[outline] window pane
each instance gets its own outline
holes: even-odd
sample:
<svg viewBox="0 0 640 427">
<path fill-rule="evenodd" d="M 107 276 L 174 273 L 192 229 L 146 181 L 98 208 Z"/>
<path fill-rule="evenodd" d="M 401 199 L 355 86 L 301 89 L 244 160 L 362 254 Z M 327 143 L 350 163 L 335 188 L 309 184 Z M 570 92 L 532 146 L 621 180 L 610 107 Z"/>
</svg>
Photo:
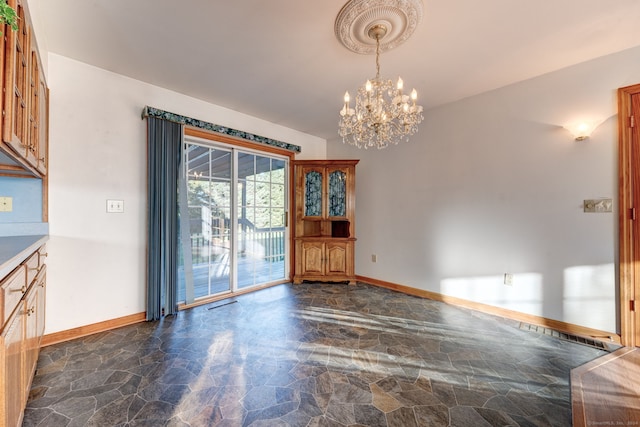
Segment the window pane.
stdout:
<svg viewBox="0 0 640 427">
<path fill-rule="evenodd" d="M 270 218 L 270 209 L 266 208 L 256 208 L 255 213 L 256 215 L 255 220 L 255 224 L 256 228 L 261 229 L 269 228 L 271 223 Z"/>
<path fill-rule="evenodd" d="M 255 156 L 251 154 L 245 153 L 238 153 L 238 163 L 237 167 L 238 171 L 238 178 L 241 179 L 255 180 L 254 176 L 255 174 L 255 168 L 254 166 Z"/>
<path fill-rule="evenodd" d="M 270 199 L 272 207 L 284 207 L 285 199 L 285 186 L 282 184 L 271 184 L 271 194 Z"/>
<path fill-rule="evenodd" d="M 284 160 L 276 159 L 272 159 L 271 182 L 279 184 L 285 184 L 285 164 Z"/>
<path fill-rule="evenodd" d="M 256 170 L 255 172 L 257 181 L 265 182 L 269 182 L 270 180 L 271 162 L 271 158 L 258 156 L 256 158 Z"/>
<path fill-rule="evenodd" d="M 189 176 L 195 178 L 199 176 L 204 177 L 209 177 L 209 150 L 205 147 L 193 145 L 189 145 L 187 149 L 187 168 Z"/>
<path fill-rule="evenodd" d="M 261 207 L 269 207 L 271 204 L 271 197 L 270 186 L 268 182 L 256 182 L 255 192 L 256 202 L 256 206 Z"/>
<path fill-rule="evenodd" d="M 210 176 L 214 178 L 230 180 L 231 178 L 231 153 L 229 152 L 217 150 L 211 150 L 210 172 Z"/>
<path fill-rule="evenodd" d="M 230 189 L 231 189 L 229 181 L 215 181 L 215 180 L 211 182 L 211 192 L 210 194 L 211 202 L 214 206 L 223 207 L 230 207 L 231 203 L 231 194 Z"/>
<path fill-rule="evenodd" d="M 245 207 L 240 209 L 238 213 L 239 217 L 238 218 L 238 226 L 240 229 L 255 228 L 255 208 L 249 207 Z"/>
<path fill-rule="evenodd" d="M 255 182 L 251 181 L 241 181 L 239 180 L 237 188 L 238 194 L 238 207 L 249 206 L 247 207 L 255 206 Z"/>
<path fill-rule="evenodd" d="M 283 209 L 277 208 L 279 209 L 271 209 L 271 228 L 283 228 L 285 224 L 285 210 Z"/>
</svg>

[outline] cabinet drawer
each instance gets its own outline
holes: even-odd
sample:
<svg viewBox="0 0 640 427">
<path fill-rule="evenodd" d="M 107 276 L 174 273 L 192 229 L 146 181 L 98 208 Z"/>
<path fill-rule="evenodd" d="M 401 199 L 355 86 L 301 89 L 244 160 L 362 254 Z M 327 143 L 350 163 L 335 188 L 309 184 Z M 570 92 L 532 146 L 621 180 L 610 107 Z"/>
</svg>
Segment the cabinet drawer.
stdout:
<svg viewBox="0 0 640 427">
<path fill-rule="evenodd" d="M 0 299 L 2 302 L 0 305 L 0 329 L 2 325 L 4 325 L 27 290 L 27 284 L 26 265 L 21 265 L 2 281 L 0 285 Z"/>
<path fill-rule="evenodd" d="M 39 252 L 34 252 L 23 264 L 25 265 L 26 269 L 27 278 L 26 279 L 27 286 L 30 286 L 37 274 L 39 270 Z"/>
<path fill-rule="evenodd" d="M 46 248 L 46 245 L 44 245 L 39 248 L 37 252 L 38 258 L 38 267 L 40 271 L 45 264 L 46 260 L 46 258 L 48 255 Z"/>
</svg>

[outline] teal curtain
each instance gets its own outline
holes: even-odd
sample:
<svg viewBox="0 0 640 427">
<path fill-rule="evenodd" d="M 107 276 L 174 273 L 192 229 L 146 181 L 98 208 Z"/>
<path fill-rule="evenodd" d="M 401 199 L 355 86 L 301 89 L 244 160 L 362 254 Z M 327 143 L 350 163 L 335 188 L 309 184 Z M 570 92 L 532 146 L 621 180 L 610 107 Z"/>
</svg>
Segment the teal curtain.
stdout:
<svg viewBox="0 0 640 427">
<path fill-rule="evenodd" d="M 183 130 L 181 124 L 148 116 L 147 120 L 148 178 L 148 219 L 147 270 L 147 290 L 146 317 L 147 321 L 158 320 L 163 315 L 171 315 L 177 312 L 177 281 L 179 220 L 178 215 L 178 186 L 182 148 Z"/>
</svg>

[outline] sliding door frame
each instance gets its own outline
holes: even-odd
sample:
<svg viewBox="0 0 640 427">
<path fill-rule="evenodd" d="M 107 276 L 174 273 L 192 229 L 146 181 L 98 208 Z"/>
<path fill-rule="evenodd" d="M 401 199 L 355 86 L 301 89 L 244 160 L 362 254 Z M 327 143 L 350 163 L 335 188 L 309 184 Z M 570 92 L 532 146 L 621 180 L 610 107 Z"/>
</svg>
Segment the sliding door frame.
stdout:
<svg viewBox="0 0 640 427">
<path fill-rule="evenodd" d="M 245 289 L 239 289 L 232 293 L 226 293 L 198 299 L 191 304 L 180 303 L 177 309 L 181 310 L 205 304 L 266 288 L 291 281 L 292 270 L 291 266 L 295 265 L 293 246 L 294 239 L 293 230 L 290 226 L 292 219 L 291 217 L 293 210 L 291 206 L 294 200 L 294 185 L 293 174 L 291 170 L 296 154 L 288 150 L 282 149 L 229 136 L 189 126 L 184 126 L 184 138 L 191 137 L 218 143 L 227 144 L 237 149 L 247 149 L 268 154 L 272 154 L 288 158 L 288 203 L 286 210 L 286 215 L 285 226 L 288 230 L 289 265 L 288 274 L 283 280 L 274 282 L 261 286 L 255 286 Z"/>
</svg>

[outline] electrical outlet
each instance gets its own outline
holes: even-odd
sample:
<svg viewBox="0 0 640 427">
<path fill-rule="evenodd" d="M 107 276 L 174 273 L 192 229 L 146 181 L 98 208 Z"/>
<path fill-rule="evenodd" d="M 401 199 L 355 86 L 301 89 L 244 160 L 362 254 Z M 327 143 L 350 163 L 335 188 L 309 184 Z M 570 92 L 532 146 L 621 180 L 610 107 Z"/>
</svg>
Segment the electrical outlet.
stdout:
<svg viewBox="0 0 640 427">
<path fill-rule="evenodd" d="M 122 200 L 107 200 L 107 213 L 123 213 L 124 211 L 124 201 Z"/>
<path fill-rule="evenodd" d="M 0 212 L 11 212 L 13 211 L 12 202 L 12 197 L 0 197 Z"/>
<path fill-rule="evenodd" d="M 371 261 L 374 263 L 378 262 L 377 261 L 377 256 L 376 254 L 372 254 L 371 257 Z"/>
<path fill-rule="evenodd" d="M 504 276 L 504 285 L 509 286 L 513 286 L 513 274 L 509 273 L 505 273 Z"/>
</svg>

